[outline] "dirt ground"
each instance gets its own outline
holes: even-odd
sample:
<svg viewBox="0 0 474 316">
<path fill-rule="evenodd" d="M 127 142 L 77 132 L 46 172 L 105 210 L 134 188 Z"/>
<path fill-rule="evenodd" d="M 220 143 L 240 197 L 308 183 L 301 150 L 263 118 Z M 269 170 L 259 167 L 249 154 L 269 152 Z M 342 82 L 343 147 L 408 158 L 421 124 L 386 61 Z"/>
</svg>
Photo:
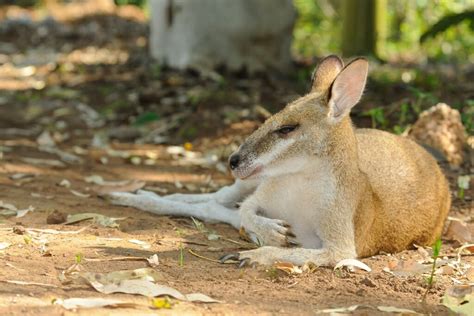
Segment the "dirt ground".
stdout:
<svg viewBox="0 0 474 316">
<path fill-rule="evenodd" d="M 382 254 L 361 260 L 372 268 L 372 272 L 318 268 L 313 271 L 290 275 L 272 268 L 259 267 L 239 269 L 236 265 L 212 262 L 223 255 L 252 247 L 232 228 L 223 224 L 205 224 L 206 229 L 221 237 L 215 240 L 196 227 L 191 219 L 155 215 L 130 208 L 113 206 L 96 194 L 97 185 L 86 182 L 86 176 L 99 175 L 107 181 L 138 180 L 146 182 L 145 188 L 160 193 L 212 191 L 233 181 L 223 166 L 226 156 L 268 114 L 254 104 L 272 104 L 272 112 L 302 91 L 298 86 L 275 78 L 253 78 L 214 79 L 191 72 L 184 73 L 155 68 L 146 57 L 146 28 L 143 13 L 128 7 L 118 12 L 105 7 L 103 15 L 64 15 L 40 22 L 34 13 L 16 8 L 4 9 L 1 34 L 8 44 L 1 53 L 0 79 L 0 201 L 14 205 L 17 209 L 35 208 L 22 217 L 0 216 L 0 241 L 10 246 L 0 251 L 0 315 L 92 315 L 125 314 L 129 315 L 164 314 L 314 314 L 323 309 L 363 305 L 355 314 L 382 314 L 377 306 L 393 306 L 428 314 L 447 315 L 449 310 L 439 303 L 447 289 L 458 283 L 469 284 L 469 280 L 455 272 L 440 272 L 424 303 L 422 299 L 427 287 L 427 271 L 414 268 L 417 262 L 429 263 L 430 249 L 414 249 L 395 254 Z M 80 253 L 83 270 L 94 272 L 108 272 L 149 267 L 145 260 L 113 260 L 120 257 L 149 257 L 157 253 L 163 283 L 184 293 L 201 292 L 221 302 L 217 303 L 193 303 L 171 299 L 171 309 L 152 309 L 149 298 L 127 294 L 102 294 L 85 284 L 62 284 L 58 276 L 75 262 Z M 451 216 L 472 226 L 474 189 L 465 190 L 463 200 L 457 197 L 457 178 L 472 172 L 466 166 L 456 169 L 443 165 L 450 182 L 453 198 Z M 52 303 L 56 298 L 111 297 L 139 304 L 132 308 L 67 310 Z M 86 221 L 70 225 L 47 223 L 47 218 L 55 211 L 63 214 L 98 213 L 111 217 L 125 217 L 117 229 Z M 460 243 L 451 235 L 444 235 L 440 258 L 445 265 L 455 258 Z M 52 140 L 56 148 L 81 158 L 75 161 L 42 148 Z M 463 264 L 474 266 L 474 256 L 462 256 Z M 371 123 L 367 118 L 360 117 L 355 119 L 360 127 Z M 54 230 L 71 233 L 31 232 L 33 228 Z M 211 163 L 194 158 L 193 153 L 199 157 L 214 157 Z M 369 107 L 374 97 L 370 95 L 362 107 Z M 12 284 L 11 280 L 39 283 L 35 284 Z M 30 19 L 14 20 L 20 14 L 27 14 Z M 148 247 L 128 241 L 134 239 L 145 242 Z M 79 104 L 87 104 L 93 111 L 84 110 Z M 170 143 L 183 146 L 170 147 Z M 156 111 L 159 117 L 149 114 Z"/>
</svg>

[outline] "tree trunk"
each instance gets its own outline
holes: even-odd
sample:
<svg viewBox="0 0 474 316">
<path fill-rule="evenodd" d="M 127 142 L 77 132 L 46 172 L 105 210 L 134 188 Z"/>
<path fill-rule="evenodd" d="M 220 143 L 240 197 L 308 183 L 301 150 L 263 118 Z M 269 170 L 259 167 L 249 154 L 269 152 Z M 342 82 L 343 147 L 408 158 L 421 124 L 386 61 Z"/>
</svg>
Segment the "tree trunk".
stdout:
<svg viewBox="0 0 474 316">
<path fill-rule="evenodd" d="M 344 56 L 367 55 L 375 57 L 379 57 L 380 49 L 381 49 L 385 38 L 386 16 L 386 0 L 345 0 L 342 6 L 343 29 L 342 40 L 342 52 Z"/>
<path fill-rule="evenodd" d="M 272 69 L 285 72 L 291 64 L 290 48 L 292 36 L 292 30 L 296 14 L 291 0 L 154 0 L 150 2 L 151 16 L 151 24 L 150 47 L 152 56 L 162 63 L 179 69 L 190 68 L 205 68 L 210 69 L 222 66 L 233 71 L 244 68 L 251 72 Z"/>
</svg>

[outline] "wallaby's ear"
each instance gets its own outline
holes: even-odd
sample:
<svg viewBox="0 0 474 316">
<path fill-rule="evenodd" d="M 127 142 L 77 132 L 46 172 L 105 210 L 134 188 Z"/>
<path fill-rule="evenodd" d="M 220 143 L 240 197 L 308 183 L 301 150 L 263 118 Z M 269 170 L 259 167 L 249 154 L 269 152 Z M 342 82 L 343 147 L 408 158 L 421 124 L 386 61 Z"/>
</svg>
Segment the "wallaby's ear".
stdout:
<svg viewBox="0 0 474 316">
<path fill-rule="evenodd" d="M 358 103 L 362 95 L 366 82 L 368 71 L 368 61 L 362 57 L 354 60 L 341 71 L 332 84 L 330 97 L 328 103 L 329 111 L 328 115 L 331 121 L 336 122 L 340 121 L 344 117 L 349 114 L 351 108 Z"/>
<path fill-rule="evenodd" d="M 312 83 L 311 92 L 322 91 L 327 91 L 330 87 L 334 80 L 344 67 L 343 62 L 337 55 L 331 55 L 326 57 L 321 61 L 319 65 L 314 71 L 312 77 Z"/>
</svg>

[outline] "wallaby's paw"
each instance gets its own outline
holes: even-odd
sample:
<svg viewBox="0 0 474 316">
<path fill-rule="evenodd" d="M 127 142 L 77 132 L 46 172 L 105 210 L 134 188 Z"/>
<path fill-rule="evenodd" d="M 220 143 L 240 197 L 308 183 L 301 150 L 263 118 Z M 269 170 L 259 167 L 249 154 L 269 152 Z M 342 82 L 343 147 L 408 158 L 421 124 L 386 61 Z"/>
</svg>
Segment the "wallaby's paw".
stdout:
<svg viewBox="0 0 474 316">
<path fill-rule="evenodd" d="M 220 259 L 221 263 L 225 263 L 231 260 L 238 261 L 240 268 L 247 266 L 258 264 L 267 266 L 272 265 L 278 260 L 274 255 L 278 252 L 278 248 L 270 246 L 265 246 L 257 249 L 245 251 L 238 253 L 234 253 L 222 256 Z"/>
<path fill-rule="evenodd" d="M 256 216 L 251 219 L 247 225 L 243 222 L 243 226 L 248 232 L 249 236 L 257 245 L 264 246 L 281 246 L 279 247 L 297 246 L 298 244 L 295 239 L 295 235 L 291 232 L 290 227 L 285 221 L 277 219 L 272 219 L 256 215 Z"/>
</svg>

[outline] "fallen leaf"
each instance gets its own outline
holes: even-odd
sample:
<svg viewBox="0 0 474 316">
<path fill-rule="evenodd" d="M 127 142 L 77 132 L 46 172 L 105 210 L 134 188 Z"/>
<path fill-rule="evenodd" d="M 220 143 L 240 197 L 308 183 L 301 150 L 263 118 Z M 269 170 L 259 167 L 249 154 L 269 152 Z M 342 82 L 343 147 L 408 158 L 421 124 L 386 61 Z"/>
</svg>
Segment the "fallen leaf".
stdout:
<svg viewBox="0 0 474 316">
<path fill-rule="evenodd" d="M 4 203 L 4 202 L 0 200 L 0 208 L 3 209 L 9 210 L 16 211 L 17 209 L 14 205 L 6 203 Z"/>
<path fill-rule="evenodd" d="M 403 277 L 416 275 L 419 274 L 425 273 L 430 271 L 431 267 L 431 265 L 424 265 L 414 260 L 410 259 L 411 260 L 401 260 L 397 261 L 395 266 L 392 263 L 392 268 L 388 271 L 391 271 L 394 275 Z"/>
<path fill-rule="evenodd" d="M 457 220 L 451 220 L 448 228 L 445 235 L 447 239 L 453 240 L 458 242 L 462 244 L 465 243 L 470 243 L 474 241 L 473 238 L 472 234 L 467 224 L 461 221 Z"/>
<path fill-rule="evenodd" d="M 71 184 L 69 180 L 65 179 L 61 180 L 58 184 L 58 185 L 66 188 L 70 188 L 71 186 Z"/>
<path fill-rule="evenodd" d="M 116 293 L 137 294 L 149 297 L 168 296 L 185 301 L 196 301 L 210 303 L 218 301 L 200 293 L 195 293 L 184 295 L 175 289 L 167 286 L 154 283 L 164 277 L 152 268 L 144 268 L 133 270 L 117 271 L 104 274 L 88 272 L 80 272 L 62 273 L 66 278 L 70 278 L 74 280 L 82 279 L 88 282 L 93 288 L 102 293 L 107 294 Z"/>
<path fill-rule="evenodd" d="M 25 216 L 28 212 L 31 212 L 35 210 L 34 207 L 30 206 L 26 209 L 20 210 L 15 211 L 17 212 L 16 217 L 16 218 L 20 218 Z"/>
<path fill-rule="evenodd" d="M 447 290 L 447 291 L 443 297 L 442 302 L 443 305 L 449 308 L 452 312 L 461 314 L 462 315 L 472 315 L 474 310 L 474 295 L 472 292 L 472 287 L 468 285 L 466 286 L 456 286 Z M 459 287 L 461 289 L 455 289 Z"/>
<path fill-rule="evenodd" d="M 108 227 L 115 228 L 119 227 L 119 224 L 115 222 L 117 221 L 126 219 L 126 217 L 118 218 L 107 217 L 107 216 L 101 214 L 93 213 L 77 213 L 79 214 L 68 215 L 67 218 L 65 225 L 69 225 L 72 224 L 91 219 L 93 219 L 94 223 L 96 223 L 104 227 Z"/>
<path fill-rule="evenodd" d="M 18 180 L 28 178 L 32 178 L 36 176 L 34 174 L 24 173 L 18 173 L 14 174 L 8 177 L 13 180 Z"/>
<path fill-rule="evenodd" d="M 5 242 L 0 242 L 0 250 L 3 250 L 11 246 L 11 243 Z"/>
<path fill-rule="evenodd" d="M 66 164 L 61 161 L 52 159 L 31 158 L 28 157 L 23 157 L 19 159 L 28 164 L 44 166 L 55 167 L 62 168 L 66 167 Z"/>
<path fill-rule="evenodd" d="M 50 131 L 45 130 L 37 137 L 36 142 L 41 146 L 48 146 L 52 147 L 57 145 L 51 136 L 52 135 L 48 132 Z"/>
<path fill-rule="evenodd" d="M 69 310 L 71 309 L 84 308 L 93 308 L 110 307 L 114 308 L 123 307 L 134 307 L 139 305 L 134 303 L 121 301 L 122 300 L 99 298 L 71 298 L 67 299 L 58 299 L 54 300 L 54 305 L 59 305 Z"/>
<path fill-rule="evenodd" d="M 159 259 L 157 254 L 155 254 L 146 259 L 150 266 L 153 267 L 157 267 L 159 264 Z"/>
<path fill-rule="evenodd" d="M 152 301 L 152 307 L 156 309 L 171 309 L 171 304 L 170 300 L 166 297 L 162 298 L 153 298 Z"/>
<path fill-rule="evenodd" d="M 74 231 L 61 231 L 53 229 L 42 229 L 30 228 L 26 228 L 26 231 L 29 233 L 39 233 L 54 234 L 52 235 L 59 234 L 77 234 L 82 232 L 91 226 L 85 226 L 87 227 L 82 227 L 81 229 Z"/>
<path fill-rule="evenodd" d="M 208 296 L 201 293 L 192 293 L 190 294 L 186 294 L 185 297 L 187 301 L 194 302 L 213 303 L 220 302 Z"/>
<path fill-rule="evenodd" d="M 299 267 L 288 262 L 276 262 L 273 267 L 288 274 L 300 274 L 303 272 L 300 267 Z"/>
<path fill-rule="evenodd" d="M 435 272 L 435 274 L 442 275 L 454 275 L 455 273 L 455 272 L 454 268 L 448 265 L 438 268 Z"/>
<path fill-rule="evenodd" d="M 344 267 L 348 267 L 349 270 L 352 270 L 354 266 L 355 267 L 364 270 L 368 272 L 371 272 L 371 268 L 362 262 L 358 260 L 354 259 L 344 259 L 340 261 L 335 265 L 334 270 Z"/>
<path fill-rule="evenodd" d="M 82 193 L 78 191 L 72 190 L 71 188 L 70 192 L 74 195 L 82 198 L 88 198 L 92 195 L 88 194 Z"/>
<path fill-rule="evenodd" d="M 346 307 L 334 308 L 319 310 L 316 311 L 316 314 L 327 314 L 336 315 L 339 313 L 349 313 L 353 312 L 358 309 L 359 305 L 351 305 L 353 306 Z"/>
<path fill-rule="evenodd" d="M 127 240 L 131 243 L 139 245 L 144 249 L 148 249 L 152 246 L 151 245 L 143 241 L 135 239 L 129 239 L 131 240 Z"/>
<path fill-rule="evenodd" d="M 0 209 L 4 209 L 0 211 L 0 215 L 8 217 L 10 216 L 14 216 L 18 218 L 25 216 L 28 212 L 34 211 L 34 207 L 30 206 L 27 209 L 19 210 L 13 205 L 11 204 L 3 203 L 3 201 L 0 201 Z"/>
<path fill-rule="evenodd" d="M 465 273 L 466 278 L 470 281 L 473 282 L 474 282 L 474 267 L 470 267 L 470 269 L 469 267 Z"/>
<path fill-rule="evenodd" d="M 408 309 L 401 308 L 390 306 L 377 306 L 377 309 L 380 311 L 388 313 L 392 313 L 407 314 L 421 314 L 415 311 Z"/>
</svg>

